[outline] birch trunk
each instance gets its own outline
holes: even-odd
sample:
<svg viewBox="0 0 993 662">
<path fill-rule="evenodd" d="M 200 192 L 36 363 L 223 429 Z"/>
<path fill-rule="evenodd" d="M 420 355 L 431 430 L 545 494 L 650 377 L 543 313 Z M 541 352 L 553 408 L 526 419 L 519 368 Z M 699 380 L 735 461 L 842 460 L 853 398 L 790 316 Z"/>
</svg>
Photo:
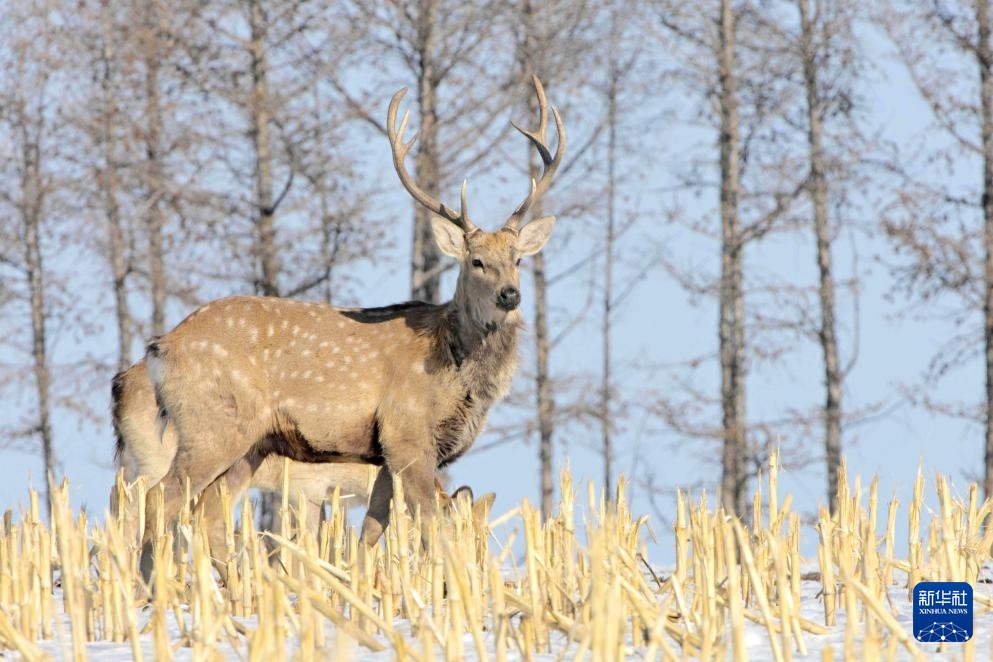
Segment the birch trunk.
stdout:
<svg viewBox="0 0 993 662">
<path fill-rule="evenodd" d="M 267 49 L 266 38 L 267 28 L 261 0 L 251 0 L 249 13 L 251 34 L 250 48 L 252 85 L 250 104 L 251 132 L 255 157 L 255 180 L 256 248 L 260 271 L 256 285 L 260 294 L 267 296 L 279 296 L 278 278 L 280 268 L 277 249 L 273 192 L 272 155 L 270 141 L 270 115 L 267 73 Z"/>
<path fill-rule="evenodd" d="M 722 230 L 719 306 L 719 349 L 721 369 L 721 393 L 723 437 L 721 486 L 723 503 L 728 510 L 743 517 L 747 516 L 746 467 L 744 325 L 742 242 L 739 208 L 739 167 L 740 151 L 739 120 L 735 70 L 735 31 L 731 0 L 721 0 L 718 64 L 720 119 L 720 214 Z"/>
<path fill-rule="evenodd" d="M 159 88 L 160 54 L 158 31 L 158 16 L 155 3 L 149 2 L 146 6 L 146 41 L 144 45 L 145 95 L 145 112 L 146 188 L 147 192 L 145 221 L 148 238 L 148 266 L 150 282 L 152 311 L 151 316 L 151 332 L 154 337 L 165 333 L 166 284 L 164 239 L 163 235 L 164 217 L 161 198 L 163 194 L 164 178 L 162 139 L 163 129 L 163 115 Z"/>
<path fill-rule="evenodd" d="M 113 87 L 113 62 L 112 31 L 107 14 L 108 8 L 104 6 L 101 12 L 102 32 L 101 37 L 100 76 L 102 112 L 100 118 L 99 139 L 102 148 L 103 168 L 99 182 L 104 205 L 105 220 L 107 224 L 109 261 L 111 269 L 115 303 L 115 315 L 118 333 L 117 371 L 121 372 L 131 365 L 132 321 L 127 294 L 127 283 L 128 267 L 125 252 L 125 243 L 116 186 L 117 181 L 116 172 L 115 141 L 113 130 L 117 117 L 114 104 L 115 91 Z"/>
<path fill-rule="evenodd" d="M 836 331 L 835 283 L 832 268 L 831 241 L 828 214 L 828 192 L 822 141 L 821 104 L 818 95 L 818 76 L 814 28 L 811 23 L 808 0 L 799 0 L 803 69 L 807 104 L 810 171 L 810 189 L 813 206 L 813 215 L 819 282 L 818 293 L 821 313 L 819 339 L 822 351 L 826 393 L 824 409 L 824 444 L 827 473 L 827 498 L 833 514 L 837 506 L 838 470 L 841 460 L 841 416 L 842 380 Z"/>
<path fill-rule="evenodd" d="M 978 39 L 976 53 L 981 85 L 980 90 L 981 132 L 983 163 L 983 181 L 982 204 L 984 223 L 983 241 L 984 245 L 984 295 L 983 300 L 985 359 L 985 424 L 984 487 L 986 498 L 993 496 L 993 70 L 993 50 L 991 50 L 989 17 L 990 7 L 988 0 L 976 0 L 977 35 Z"/>
<path fill-rule="evenodd" d="M 420 3 L 420 12 L 417 18 L 417 45 L 419 64 L 417 75 L 419 122 L 417 151 L 415 161 L 415 180 L 424 191 L 439 199 L 440 181 L 437 134 L 438 129 L 437 98 L 439 82 L 436 75 L 434 58 L 437 3 L 433 0 L 426 0 Z M 431 213 L 419 205 L 415 205 L 411 273 L 411 293 L 413 299 L 440 304 L 440 275 L 438 271 L 441 255 L 435 243 L 430 223 Z"/>
</svg>

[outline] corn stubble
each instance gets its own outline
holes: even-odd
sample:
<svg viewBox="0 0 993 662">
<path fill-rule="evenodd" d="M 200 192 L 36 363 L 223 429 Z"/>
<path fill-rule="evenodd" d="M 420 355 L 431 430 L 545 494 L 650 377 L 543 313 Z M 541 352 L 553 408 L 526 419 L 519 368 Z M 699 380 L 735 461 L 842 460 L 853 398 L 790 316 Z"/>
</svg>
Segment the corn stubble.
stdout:
<svg viewBox="0 0 993 662">
<path fill-rule="evenodd" d="M 811 528 L 778 495 L 778 458 L 772 457 L 764 485 L 755 495 L 751 522 L 747 525 L 700 498 L 678 493 L 675 519 L 675 569 L 665 577 L 652 570 L 645 556 L 646 519 L 630 514 L 622 481 L 614 498 L 607 501 L 589 485 L 580 521 L 570 474 L 562 474 L 559 514 L 545 522 L 529 502 L 482 525 L 463 506 L 422 534 L 423 522 L 403 510 L 402 485 L 397 484 L 394 519 L 381 546 L 367 550 L 359 544 L 336 494 L 319 533 L 299 529 L 307 502 L 285 489 L 280 534 L 256 532 L 250 517 L 235 522 L 236 505 L 224 494 L 225 548 L 212 560 L 202 517 L 195 505 L 185 508 L 174 531 L 156 522 L 156 571 L 152 587 L 142 585 L 137 563 L 139 531 L 130 530 L 122 513 L 109 515 L 103 527 L 70 508 L 68 483 L 53 492 L 51 524 L 45 523 L 34 491 L 16 518 L 8 509 L 0 529 L 0 649 L 43 660 L 53 649 L 75 660 L 87 659 L 87 641 L 123 642 L 135 659 L 167 659 L 186 646 L 196 661 L 235 656 L 252 660 L 353 658 L 367 651 L 390 651 L 396 659 L 528 658 L 551 652 L 558 659 L 616 660 L 629 654 L 643 659 L 747 659 L 746 626 L 768 638 L 762 649 L 779 661 L 806 654 L 817 637 L 843 631 L 837 651 L 821 645 L 823 659 L 918 658 L 924 652 L 896 619 L 888 589 L 925 580 L 976 581 L 981 566 L 990 560 L 993 529 L 984 526 L 993 504 L 980 502 L 973 484 L 965 501 L 955 498 L 943 476 L 934 481 L 938 510 L 923 523 L 924 477 L 919 471 L 908 513 L 908 559 L 893 558 L 899 503 L 889 503 L 883 531 L 878 530 L 878 479 L 864 491 L 858 478 L 850 485 L 843 465 L 835 515 L 822 508 Z M 118 478 L 119 501 L 144 513 L 144 486 L 127 486 Z M 801 536 L 817 538 L 817 556 L 802 573 Z M 804 594 L 822 605 L 815 619 L 801 615 Z M 993 608 L 990 596 L 976 591 L 977 611 Z M 501 541 L 489 530 L 503 523 L 511 532 Z M 960 650 L 966 660 L 974 656 L 973 641 Z"/>
</svg>

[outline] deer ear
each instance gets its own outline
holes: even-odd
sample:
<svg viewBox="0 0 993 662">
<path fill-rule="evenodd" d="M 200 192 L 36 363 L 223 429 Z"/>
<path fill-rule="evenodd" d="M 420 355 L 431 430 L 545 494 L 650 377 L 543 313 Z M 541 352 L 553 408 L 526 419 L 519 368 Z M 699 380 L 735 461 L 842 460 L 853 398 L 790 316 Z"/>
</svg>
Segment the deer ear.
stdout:
<svg viewBox="0 0 993 662">
<path fill-rule="evenodd" d="M 455 490 L 451 497 L 452 500 L 456 500 L 463 495 L 467 496 L 470 502 L 473 501 L 473 493 L 471 487 L 467 485 L 464 485 Z"/>
<path fill-rule="evenodd" d="M 436 243 L 441 251 L 445 254 L 452 257 L 460 259 L 463 257 L 465 250 L 465 233 L 451 222 L 438 216 L 431 217 L 432 228 Z"/>
<path fill-rule="evenodd" d="M 485 522 L 489 512 L 491 509 L 496 496 L 492 491 L 482 496 L 473 503 L 473 514 L 477 522 Z"/>
<path fill-rule="evenodd" d="M 530 222 L 521 229 L 517 241 L 517 250 L 523 256 L 527 256 L 532 255 L 540 251 L 545 245 L 550 237 L 556 218 L 552 216 L 540 218 Z"/>
</svg>

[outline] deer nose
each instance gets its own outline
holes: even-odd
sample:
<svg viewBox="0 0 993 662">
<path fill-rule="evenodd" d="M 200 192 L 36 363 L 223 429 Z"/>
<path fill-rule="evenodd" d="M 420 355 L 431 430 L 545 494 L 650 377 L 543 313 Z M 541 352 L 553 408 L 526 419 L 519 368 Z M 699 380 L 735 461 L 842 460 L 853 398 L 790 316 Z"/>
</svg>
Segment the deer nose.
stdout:
<svg viewBox="0 0 993 662">
<path fill-rule="evenodd" d="M 499 307 L 507 311 L 511 311 L 517 308 L 520 302 L 520 292 L 517 288 L 508 286 L 502 289 L 499 294 L 497 301 Z"/>
</svg>

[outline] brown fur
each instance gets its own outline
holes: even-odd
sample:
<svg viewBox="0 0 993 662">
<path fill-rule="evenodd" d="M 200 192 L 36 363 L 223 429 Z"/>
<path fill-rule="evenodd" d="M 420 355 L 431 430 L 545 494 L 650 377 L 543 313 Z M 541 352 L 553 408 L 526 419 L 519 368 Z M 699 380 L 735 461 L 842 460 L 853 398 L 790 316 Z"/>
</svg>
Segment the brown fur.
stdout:
<svg viewBox="0 0 993 662">
<path fill-rule="evenodd" d="M 167 421 L 160 434 L 157 408 L 152 386 L 144 362 L 140 362 L 115 376 L 112 389 L 112 420 L 115 433 L 115 466 L 123 471 L 125 481 L 132 483 L 143 477 L 148 487 L 156 485 L 168 472 L 176 452 L 177 439 L 173 425 Z M 302 493 L 308 504 L 306 525 L 315 533 L 326 496 L 337 487 L 344 503 L 348 505 L 365 505 L 376 473 L 375 467 L 365 464 L 311 464 L 289 460 L 288 478 L 291 491 L 290 500 L 295 506 L 298 494 Z M 282 491 L 283 457 L 271 454 L 263 460 L 249 480 L 240 485 L 234 485 L 233 499 L 237 502 L 244 490 L 251 487 L 274 492 Z M 212 544 L 216 544 L 223 533 L 223 522 L 219 518 L 209 523 Z M 132 509 L 124 514 L 129 531 L 137 531 L 137 511 Z M 209 502 L 220 494 L 211 490 L 205 493 L 205 507 L 213 511 L 217 507 Z M 116 491 L 111 494 L 111 511 L 117 513 Z"/>
<path fill-rule="evenodd" d="M 117 374 L 112 383 L 112 420 L 115 433 L 115 465 L 124 472 L 125 482 L 132 483 L 143 477 L 149 487 L 156 485 L 168 472 L 176 451 L 177 439 L 173 426 L 167 422 L 160 435 L 158 429 L 158 410 L 145 362 L 138 362 L 127 370 Z M 287 464 L 287 476 L 291 491 L 290 500 L 295 506 L 297 494 L 302 493 L 308 503 L 308 527 L 316 534 L 321 510 L 328 494 L 337 488 L 345 505 L 365 505 L 377 472 L 374 465 L 354 463 L 334 463 L 316 464 L 291 460 Z M 283 487 L 283 457 L 273 454 L 265 458 L 243 488 L 251 487 L 279 493 Z M 472 491 L 467 487 L 460 488 L 450 497 L 437 485 L 439 502 L 446 505 L 464 494 L 472 501 Z M 489 509 L 494 495 L 488 494 L 472 504 L 477 519 Z M 211 544 L 216 545 L 223 534 L 223 523 L 220 519 L 209 523 Z M 203 507 L 213 511 L 218 506 L 210 502 L 220 494 L 210 489 L 205 494 Z M 137 510 L 125 513 L 129 531 L 136 531 Z M 111 512 L 117 512 L 116 492 L 111 493 Z M 243 489 L 231 495 L 234 502 L 240 498 Z"/>
</svg>

